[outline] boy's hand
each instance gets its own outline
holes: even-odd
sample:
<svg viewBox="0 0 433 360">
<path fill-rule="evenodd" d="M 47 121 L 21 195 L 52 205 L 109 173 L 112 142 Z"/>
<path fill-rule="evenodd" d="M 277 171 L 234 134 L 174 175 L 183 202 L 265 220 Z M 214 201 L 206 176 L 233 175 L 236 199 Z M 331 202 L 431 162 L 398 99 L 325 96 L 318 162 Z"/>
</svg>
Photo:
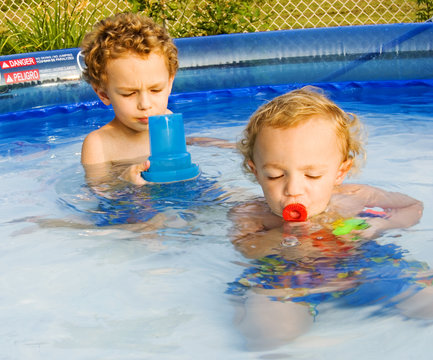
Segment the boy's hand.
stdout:
<svg viewBox="0 0 433 360">
<path fill-rule="evenodd" d="M 150 166 L 150 163 L 148 159 L 147 161 L 146 161 L 142 163 L 129 166 L 121 175 L 120 178 L 125 181 L 129 182 L 133 184 L 141 186 L 147 183 L 141 176 L 141 172 L 148 170 Z"/>
</svg>

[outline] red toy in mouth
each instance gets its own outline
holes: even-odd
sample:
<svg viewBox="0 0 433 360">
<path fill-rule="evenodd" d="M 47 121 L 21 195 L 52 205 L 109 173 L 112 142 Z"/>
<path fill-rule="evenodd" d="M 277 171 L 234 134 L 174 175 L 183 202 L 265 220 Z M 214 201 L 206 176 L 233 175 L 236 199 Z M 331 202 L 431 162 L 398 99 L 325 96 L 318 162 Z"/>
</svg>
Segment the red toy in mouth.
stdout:
<svg viewBox="0 0 433 360">
<path fill-rule="evenodd" d="M 300 222 L 304 222 L 307 218 L 307 211 L 304 205 L 303 205 L 299 203 L 294 203 L 286 206 L 283 211 L 282 215 L 285 221 Z"/>
</svg>

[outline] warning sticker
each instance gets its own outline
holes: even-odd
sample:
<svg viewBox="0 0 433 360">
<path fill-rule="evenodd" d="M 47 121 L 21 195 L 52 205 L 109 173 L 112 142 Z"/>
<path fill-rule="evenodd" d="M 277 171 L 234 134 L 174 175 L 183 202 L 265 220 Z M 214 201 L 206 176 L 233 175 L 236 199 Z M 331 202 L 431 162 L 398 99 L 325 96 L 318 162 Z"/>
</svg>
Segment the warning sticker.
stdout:
<svg viewBox="0 0 433 360">
<path fill-rule="evenodd" d="M 35 69 L 36 70 L 29 70 L 10 73 L 4 74 L 4 77 L 6 84 L 10 84 L 22 82 L 32 81 L 39 80 L 40 78 L 39 70 Z"/>
<path fill-rule="evenodd" d="M 28 57 L 26 58 L 17 59 L 2 61 L 4 62 L 0 62 L 0 66 L 2 70 L 19 67 L 36 65 L 36 59 L 33 57 Z"/>
</svg>

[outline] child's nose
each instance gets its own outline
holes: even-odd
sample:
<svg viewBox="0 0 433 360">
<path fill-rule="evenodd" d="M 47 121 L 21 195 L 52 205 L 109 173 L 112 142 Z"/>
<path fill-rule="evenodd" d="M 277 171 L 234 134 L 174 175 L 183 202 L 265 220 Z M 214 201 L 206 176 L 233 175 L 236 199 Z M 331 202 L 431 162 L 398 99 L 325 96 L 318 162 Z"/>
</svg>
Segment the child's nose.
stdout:
<svg viewBox="0 0 433 360">
<path fill-rule="evenodd" d="M 289 176 L 286 182 L 284 191 L 286 196 L 296 197 L 302 194 L 302 181 L 299 177 L 295 176 L 291 176 L 290 178 Z"/>
<path fill-rule="evenodd" d="M 149 108 L 150 107 L 150 103 L 148 94 L 145 92 L 141 92 L 138 98 L 137 108 L 141 110 L 145 110 Z"/>
</svg>

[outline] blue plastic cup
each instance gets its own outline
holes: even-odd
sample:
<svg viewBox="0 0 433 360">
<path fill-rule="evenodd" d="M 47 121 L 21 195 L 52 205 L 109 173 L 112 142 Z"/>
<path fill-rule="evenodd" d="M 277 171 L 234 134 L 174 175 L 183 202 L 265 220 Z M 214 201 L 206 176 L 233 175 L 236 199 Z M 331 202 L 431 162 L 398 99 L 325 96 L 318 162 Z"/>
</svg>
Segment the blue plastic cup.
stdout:
<svg viewBox="0 0 433 360">
<path fill-rule="evenodd" d="M 142 177 L 147 181 L 157 183 L 166 183 L 189 180 L 196 178 L 200 172 L 199 167 L 195 164 L 191 162 L 191 154 L 187 152 L 183 118 L 181 113 L 172 114 L 153 116 L 149 117 L 149 130 L 151 154 L 149 158 L 150 164 L 150 168 L 146 171 L 141 173 Z"/>
</svg>

